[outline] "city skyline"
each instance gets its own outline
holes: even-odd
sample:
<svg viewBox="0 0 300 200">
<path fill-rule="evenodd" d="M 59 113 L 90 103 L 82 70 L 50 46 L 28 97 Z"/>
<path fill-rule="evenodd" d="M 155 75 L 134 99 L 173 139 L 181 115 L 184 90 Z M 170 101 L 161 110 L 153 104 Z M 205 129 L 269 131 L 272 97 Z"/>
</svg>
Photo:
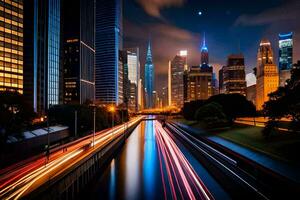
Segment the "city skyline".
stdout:
<svg viewBox="0 0 300 200">
<path fill-rule="evenodd" d="M 299 20 L 300 0 L 255 0 L 249 1 L 217 0 L 0 0 L 0 199 L 122 199 L 126 200 L 141 199 L 196 199 L 203 200 L 252 199 L 293 199 L 300 194 L 300 86 L 300 27 Z"/>
<path fill-rule="evenodd" d="M 168 61 L 181 49 L 186 49 L 190 52 L 188 62 L 189 66 L 197 65 L 200 58 L 200 52 L 204 31 L 206 34 L 206 40 L 210 47 L 210 60 L 216 73 L 225 64 L 229 54 L 243 53 L 245 58 L 246 75 L 251 73 L 256 65 L 256 51 L 261 39 L 267 37 L 271 42 L 273 46 L 275 54 L 276 64 L 278 59 L 278 34 L 293 31 L 295 43 L 293 64 L 299 59 L 300 54 L 299 35 L 299 28 L 297 24 L 297 19 L 300 15 L 297 11 L 300 7 L 300 2 L 292 0 L 284 1 L 258 1 L 244 2 L 226 1 L 226 3 L 217 1 L 170 1 L 170 4 L 165 3 L 157 4 L 151 1 L 145 1 L 139 0 L 135 1 L 128 1 L 124 10 L 124 46 L 139 46 L 141 50 L 141 66 L 145 57 L 146 45 L 145 45 L 150 33 L 153 41 L 153 55 L 155 59 L 157 81 L 162 85 L 167 86 Z M 254 75 L 247 75 L 248 83 L 254 84 Z M 132 13 L 138 13 L 140 17 L 136 19 Z M 198 16 L 198 11 L 202 11 L 202 15 Z M 276 13 L 276 19 L 271 18 Z M 139 32 L 138 36 L 133 32 Z M 287 11 L 290 15 L 285 15 Z"/>
</svg>

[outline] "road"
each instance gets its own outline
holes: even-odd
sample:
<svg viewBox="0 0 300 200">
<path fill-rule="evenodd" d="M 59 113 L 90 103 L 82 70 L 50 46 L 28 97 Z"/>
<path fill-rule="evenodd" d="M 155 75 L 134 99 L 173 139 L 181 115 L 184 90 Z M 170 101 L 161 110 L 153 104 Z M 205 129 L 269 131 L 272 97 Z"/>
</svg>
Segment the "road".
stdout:
<svg viewBox="0 0 300 200">
<path fill-rule="evenodd" d="M 124 146 L 120 151 L 112 160 L 99 178 L 88 191 L 91 196 L 84 198 L 93 199 L 126 199 L 130 200 L 141 199 L 228 199 L 230 198 L 219 184 L 195 158 L 176 138 L 173 138 L 171 133 L 162 127 L 158 121 L 144 121 L 136 128 L 126 142 Z"/>
<path fill-rule="evenodd" d="M 92 135 L 91 135 L 68 144 L 52 152 L 49 157 L 49 160 L 41 156 L 21 162 L 0 170 L 0 199 L 18 199 L 33 191 L 43 184 L 59 175 L 80 161 L 85 157 L 93 153 L 103 146 L 124 133 L 125 125 L 120 125 L 110 129 L 96 133 L 94 143 Z M 129 127 L 138 122 L 143 117 L 139 117 L 131 120 L 126 126 Z"/>
</svg>

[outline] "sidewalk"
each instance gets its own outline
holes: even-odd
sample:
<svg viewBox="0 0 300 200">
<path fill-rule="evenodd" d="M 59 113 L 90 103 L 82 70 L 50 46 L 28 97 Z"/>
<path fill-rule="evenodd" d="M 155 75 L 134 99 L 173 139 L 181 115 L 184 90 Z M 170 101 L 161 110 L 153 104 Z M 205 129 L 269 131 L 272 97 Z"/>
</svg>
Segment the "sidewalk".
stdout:
<svg viewBox="0 0 300 200">
<path fill-rule="evenodd" d="M 219 137 L 215 136 L 205 136 L 206 138 L 227 148 L 263 166 L 270 169 L 275 172 L 290 179 L 299 183 L 300 183 L 300 167 L 293 166 L 278 160 L 276 160 L 264 154 L 250 149 Z M 179 123 L 176 123 L 180 126 L 191 133 L 200 136 L 205 134 L 205 131 L 199 129 L 193 128 L 183 124 Z"/>
</svg>

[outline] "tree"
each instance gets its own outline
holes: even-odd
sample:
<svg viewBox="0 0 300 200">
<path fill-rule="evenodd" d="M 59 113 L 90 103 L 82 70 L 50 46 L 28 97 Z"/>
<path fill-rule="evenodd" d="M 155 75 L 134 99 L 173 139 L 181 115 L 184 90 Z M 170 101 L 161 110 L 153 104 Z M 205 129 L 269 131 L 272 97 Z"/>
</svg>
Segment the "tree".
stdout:
<svg viewBox="0 0 300 200">
<path fill-rule="evenodd" d="M 209 103 L 201 107 L 197 110 L 195 115 L 195 119 L 201 123 L 201 122 L 205 122 L 202 124 L 207 128 L 212 128 L 223 127 L 228 125 L 228 120 L 226 116 L 223 111 L 223 109 L 221 105 L 215 102 L 211 102 L 213 103 Z"/>
<path fill-rule="evenodd" d="M 270 100 L 264 104 L 264 111 L 265 115 L 269 116 L 272 120 L 277 120 L 283 117 L 286 117 L 291 116 L 294 122 L 299 122 L 300 120 L 300 111 L 299 107 L 300 103 L 300 61 L 298 61 L 298 63 L 294 65 L 293 69 L 291 71 L 291 77 L 288 81 L 287 79 L 287 84 L 283 87 L 279 87 L 278 90 L 270 94 L 269 93 Z"/>
<path fill-rule="evenodd" d="M 198 101 L 193 101 L 185 103 L 184 102 L 184 106 L 182 110 L 182 113 L 185 119 L 190 120 L 194 120 L 195 114 L 198 109 L 199 108 L 203 106 L 204 104 L 205 106 L 205 101 L 203 100 L 196 100 Z"/>
<path fill-rule="evenodd" d="M 219 94 L 221 95 L 217 95 L 210 97 L 207 101 L 207 103 L 215 102 L 221 105 L 225 114 L 228 118 L 231 121 L 238 117 L 245 117 L 254 116 L 256 115 L 256 111 L 255 107 L 252 102 L 248 101 L 245 96 L 238 94 Z"/>
<path fill-rule="evenodd" d="M 32 120 L 35 116 L 32 106 L 29 105 L 26 101 L 23 95 L 20 94 L 16 92 L 10 92 L 6 91 L 4 92 L 0 92 L 0 133 L 1 141 L 4 142 L 6 141 L 8 136 L 10 135 L 21 136 L 20 133 L 26 129 L 26 127 L 32 123 Z"/>
</svg>

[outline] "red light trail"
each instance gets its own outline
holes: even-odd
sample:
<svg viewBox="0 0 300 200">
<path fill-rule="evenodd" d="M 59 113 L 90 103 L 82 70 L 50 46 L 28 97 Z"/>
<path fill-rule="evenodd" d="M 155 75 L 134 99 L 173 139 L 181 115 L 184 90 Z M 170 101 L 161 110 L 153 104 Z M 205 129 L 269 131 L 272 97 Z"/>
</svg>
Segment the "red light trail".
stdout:
<svg viewBox="0 0 300 200">
<path fill-rule="evenodd" d="M 161 170 L 162 170 L 162 158 L 165 165 L 169 185 L 171 191 L 172 199 L 177 199 L 180 195 L 180 199 L 187 199 L 185 198 L 194 199 L 202 199 L 209 200 L 214 199 L 213 197 L 199 177 L 192 167 L 175 142 L 170 135 L 171 133 L 164 129 L 159 122 L 155 121 L 155 130 L 159 155 Z M 164 184 L 165 184 L 164 176 L 162 171 L 162 180 Z M 166 190 L 166 186 L 164 185 L 164 190 Z"/>
</svg>

